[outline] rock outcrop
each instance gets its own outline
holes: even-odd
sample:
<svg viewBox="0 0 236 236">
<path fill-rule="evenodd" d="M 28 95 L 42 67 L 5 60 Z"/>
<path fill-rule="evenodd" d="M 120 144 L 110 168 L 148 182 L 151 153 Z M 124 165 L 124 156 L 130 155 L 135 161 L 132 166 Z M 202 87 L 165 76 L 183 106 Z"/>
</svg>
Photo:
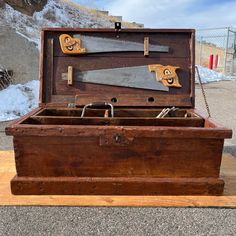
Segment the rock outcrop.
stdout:
<svg viewBox="0 0 236 236">
<path fill-rule="evenodd" d="M 4 0 L 0 0 L 0 8 L 2 8 L 6 5 L 5 4 Z"/>
<path fill-rule="evenodd" d="M 6 0 L 2 1 L 8 4 L 14 8 L 14 9 L 19 11 L 24 14 L 31 16 L 32 16 L 35 11 L 41 11 L 46 4 L 47 4 L 47 0 Z M 1 4 L 1 0 L 0 1 L 0 6 Z"/>
</svg>

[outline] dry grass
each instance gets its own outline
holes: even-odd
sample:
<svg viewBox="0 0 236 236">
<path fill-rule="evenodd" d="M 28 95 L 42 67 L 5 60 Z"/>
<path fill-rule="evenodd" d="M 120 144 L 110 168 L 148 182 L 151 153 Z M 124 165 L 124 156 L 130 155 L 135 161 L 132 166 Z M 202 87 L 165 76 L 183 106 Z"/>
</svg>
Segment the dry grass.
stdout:
<svg viewBox="0 0 236 236">
<path fill-rule="evenodd" d="M 53 10 L 49 10 L 44 14 L 44 18 L 52 22 L 56 22 L 55 12 L 51 11 Z"/>
<path fill-rule="evenodd" d="M 74 8 L 79 10 L 80 11 L 85 12 L 89 14 L 93 15 L 99 18 L 103 19 L 107 21 L 114 22 L 120 21 L 117 17 L 113 16 L 107 15 L 95 9 L 86 7 L 79 4 L 75 3 L 70 0 L 61 0 L 70 6 Z M 122 21 L 122 26 L 125 28 L 142 28 L 137 24 L 124 21 Z"/>
</svg>

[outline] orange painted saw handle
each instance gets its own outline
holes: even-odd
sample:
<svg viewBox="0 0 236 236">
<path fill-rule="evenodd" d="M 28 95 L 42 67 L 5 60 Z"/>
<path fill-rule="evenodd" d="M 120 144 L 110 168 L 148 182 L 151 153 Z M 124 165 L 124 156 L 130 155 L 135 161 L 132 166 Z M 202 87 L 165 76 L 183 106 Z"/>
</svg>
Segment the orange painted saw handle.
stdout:
<svg viewBox="0 0 236 236">
<path fill-rule="evenodd" d="M 177 76 L 176 70 L 180 69 L 180 67 L 172 66 L 169 65 L 165 66 L 158 64 L 152 64 L 154 65 L 149 65 L 149 71 L 151 72 L 155 72 L 156 74 L 156 80 L 162 82 L 164 86 L 173 87 L 179 88 L 182 87 L 182 86 L 179 81 L 178 74 Z"/>
<path fill-rule="evenodd" d="M 73 55 L 80 54 L 84 54 L 86 53 L 86 49 L 81 47 L 81 40 L 78 38 L 72 38 L 70 35 L 66 34 L 61 34 L 59 38 L 61 49 L 64 54 Z"/>
</svg>

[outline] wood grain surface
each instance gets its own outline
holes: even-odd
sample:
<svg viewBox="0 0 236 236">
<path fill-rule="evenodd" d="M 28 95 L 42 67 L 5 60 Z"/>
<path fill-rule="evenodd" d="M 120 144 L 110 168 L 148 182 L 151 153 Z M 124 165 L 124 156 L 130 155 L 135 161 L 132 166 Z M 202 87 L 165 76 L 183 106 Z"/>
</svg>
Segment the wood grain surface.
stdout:
<svg viewBox="0 0 236 236">
<path fill-rule="evenodd" d="M 117 33 L 112 29 L 103 29 L 99 30 L 95 29 L 47 29 L 42 32 L 41 37 L 40 81 L 40 105 L 65 106 L 66 104 L 76 102 L 77 104 L 82 105 L 89 103 L 92 98 L 95 102 L 100 100 L 108 102 L 113 102 L 112 98 L 116 98 L 115 106 L 165 106 L 168 104 L 172 106 L 194 107 L 194 76 L 195 34 L 195 30 L 158 30 L 144 29 L 134 30 L 122 29 L 119 33 L 119 38 L 117 38 Z M 73 85 L 68 85 L 67 82 L 62 80 L 62 73 L 67 72 L 69 66 L 73 66 L 74 72 L 104 69 L 149 65 L 158 64 L 176 66 L 181 68 L 177 72 L 182 88 L 170 88 L 169 92 L 157 91 L 122 87 L 97 84 L 85 83 L 77 82 L 73 81 Z M 100 53 L 92 55 L 88 54 L 72 56 L 63 54 L 60 45 L 59 39 L 60 35 L 65 33 L 71 36 L 78 34 L 103 38 L 141 43 L 143 44 L 145 36 L 150 38 L 150 44 L 168 46 L 170 49 L 168 53 L 153 53 L 145 57 L 142 52 L 138 53 L 132 52 L 106 53 Z M 151 103 L 147 101 L 149 97 L 153 98 Z"/>
<path fill-rule="evenodd" d="M 15 196 L 11 194 L 10 187 L 10 181 L 15 174 L 15 166 L 14 162 L 13 151 L 0 151 L 0 206 L 9 205 L 18 205 L 25 206 L 29 205 L 36 206 L 111 206 L 121 206 L 144 207 L 231 207 L 229 208 L 236 207 L 236 158 L 235 158 L 229 154 L 224 154 L 223 157 L 221 171 L 221 175 L 225 182 L 224 196 L 82 196 L 56 195 L 52 196 L 48 195 L 40 196 Z"/>
</svg>

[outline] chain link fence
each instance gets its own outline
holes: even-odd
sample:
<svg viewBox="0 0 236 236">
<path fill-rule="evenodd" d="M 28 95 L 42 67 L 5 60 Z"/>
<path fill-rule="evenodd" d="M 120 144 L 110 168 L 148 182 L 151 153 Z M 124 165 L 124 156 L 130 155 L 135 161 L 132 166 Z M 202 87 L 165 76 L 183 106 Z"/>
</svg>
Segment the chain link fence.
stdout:
<svg viewBox="0 0 236 236">
<path fill-rule="evenodd" d="M 201 29 L 197 30 L 196 35 L 196 64 L 204 67 L 208 67 L 218 72 L 223 73 L 228 76 L 236 76 L 236 30 L 229 27 L 221 28 Z"/>
</svg>

